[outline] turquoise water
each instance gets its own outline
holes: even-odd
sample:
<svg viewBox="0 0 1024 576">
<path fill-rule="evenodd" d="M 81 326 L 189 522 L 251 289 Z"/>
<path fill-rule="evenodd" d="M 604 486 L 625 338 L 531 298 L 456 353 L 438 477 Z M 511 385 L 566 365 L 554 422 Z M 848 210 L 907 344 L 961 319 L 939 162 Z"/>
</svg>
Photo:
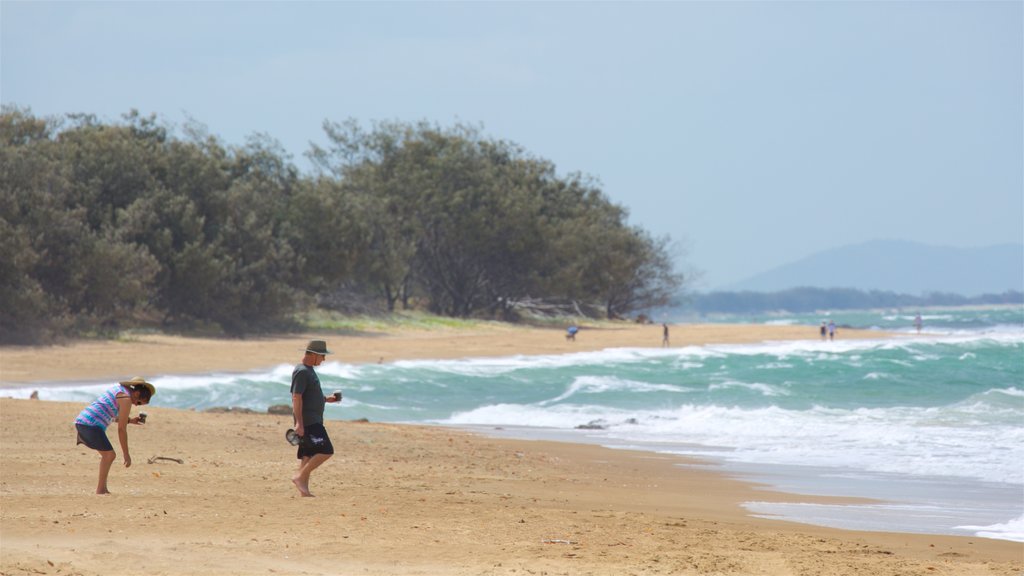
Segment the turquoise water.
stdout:
<svg viewBox="0 0 1024 576">
<path fill-rule="evenodd" d="M 994 309 L 921 311 L 926 327 L 918 336 L 911 325 L 915 312 L 853 312 L 831 315 L 836 324 L 907 332 L 897 339 L 843 341 L 841 328 L 837 339 L 659 349 L 619 348 L 590 353 L 359 365 L 332 360 L 318 369 L 326 390 L 343 389 L 345 402 L 327 407 L 327 418 L 461 426 L 490 434 L 599 443 L 609 446 L 701 456 L 726 473 L 763 482 L 795 493 L 862 496 L 881 500 L 869 506 L 780 505 L 767 502 L 748 502 L 750 513 L 845 528 L 973 535 L 1024 541 L 1024 307 Z M 259 410 L 289 401 L 290 363 L 245 375 L 157 376 L 158 405 L 200 409 L 216 406 L 242 406 Z M 39 391 L 42 398 L 88 402 L 106 385 L 68 383 Z M 821 316 L 733 318 L 735 322 L 808 324 L 811 335 Z M 28 395 L 29 389 L 4 391 L 11 396 Z"/>
<path fill-rule="evenodd" d="M 821 322 L 833 321 L 839 326 L 844 327 L 912 333 L 916 331 L 914 325 L 915 316 L 920 314 L 922 321 L 922 333 L 949 334 L 959 332 L 974 333 L 980 331 L 988 332 L 1004 330 L 1020 330 L 1022 323 L 1022 306 L 991 306 L 974 308 L 948 308 L 869 310 L 846 310 L 801 314 L 782 314 L 716 315 L 711 318 L 715 322 L 728 323 L 783 324 L 820 326 Z"/>
</svg>

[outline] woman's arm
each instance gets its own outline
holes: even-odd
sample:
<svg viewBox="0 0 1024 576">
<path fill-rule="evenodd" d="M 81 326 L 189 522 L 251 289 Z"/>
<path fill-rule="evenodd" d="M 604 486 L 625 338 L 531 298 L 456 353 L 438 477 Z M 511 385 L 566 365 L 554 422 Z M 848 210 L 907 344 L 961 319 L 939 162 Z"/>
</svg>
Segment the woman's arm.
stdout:
<svg viewBox="0 0 1024 576">
<path fill-rule="evenodd" d="M 118 405 L 118 416 L 117 420 L 118 430 L 118 436 L 123 455 L 125 468 L 130 467 L 132 462 L 129 450 L 127 427 L 130 421 L 130 413 L 132 405 L 131 396 L 118 396 L 115 398 Z"/>
</svg>

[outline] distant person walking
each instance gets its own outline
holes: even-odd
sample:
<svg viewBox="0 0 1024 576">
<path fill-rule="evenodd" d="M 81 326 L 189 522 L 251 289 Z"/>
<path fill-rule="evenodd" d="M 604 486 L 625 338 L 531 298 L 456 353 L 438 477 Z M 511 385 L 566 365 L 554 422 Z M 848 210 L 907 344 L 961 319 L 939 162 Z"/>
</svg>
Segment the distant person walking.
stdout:
<svg viewBox="0 0 1024 576">
<path fill-rule="evenodd" d="M 145 420 L 144 416 L 131 418 L 130 413 L 132 406 L 148 404 L 155 391 L 155 386 L 139 376 L 111 387 L 82 411 L 75 420 L 77 435 L 77 442 L 99 452 L 100 460 L 98 480 L 95 494 L 109 494 L 107 483 L 110 468 L 116 458 L 116 454 L 106 434 L 106 429 L 113 420 L 117 420 L 118 436 L 126 469 L 131 466 L 132 460 L 129 450 L 127 428 L 128 424 L 143 424 Z"/>
<path fill-rule="evenodd" d="M 334 453 L 334 449 L 323 423 L 325 403 L 341 402 L 340 393 L 328 397 L 323 394 L 319 378 L 314 369 L 326 360 L 326 355 L 331 353 L 323 340 L 311 340 L 306 348 L 301 363 L 296 366 L 292 375 L 291 392 L 296 434 L 300 437 L 297 453 L 297 457 L 300 461 L 298 470 L 292 481 L 303 497 L 313 497 L 308 488 L 311 473 L 330 458 Z"/>
<path fill-rule="evenodd" d="M 663 334 L 662 347 L 669 347 L 670 343 L 669 336 L 669 329 L 668 324 L 664 323 L 662 324 L 663 330 Z"/>
<path fill-rule="evenodd" d="M 572 325 L 568 327 L 565 337 L 567 341 L 574 341 L 577 333 L 579 329 L 576 325 Z"/>
<path fill-rule="evenodd" d="M 834 321 L 830 319 L 828 326 L 828 331 L 829 339 L 830 341 L 834 340 L 836 330 L 836 326 Z"/>
<path fill-rule="evenodd" d="M 822 341 L 826 340 L 827 334 L 827 329 L 826 322 L 822 321 L 820 328 L 820 337 Z"/>
<path fill-rule="evenodd" d="M 920 313 L 917 313 L 914 319 L 914 325 L 918 334 L 920 334 L 922 328 L 923 322 Z"/>
</svg>

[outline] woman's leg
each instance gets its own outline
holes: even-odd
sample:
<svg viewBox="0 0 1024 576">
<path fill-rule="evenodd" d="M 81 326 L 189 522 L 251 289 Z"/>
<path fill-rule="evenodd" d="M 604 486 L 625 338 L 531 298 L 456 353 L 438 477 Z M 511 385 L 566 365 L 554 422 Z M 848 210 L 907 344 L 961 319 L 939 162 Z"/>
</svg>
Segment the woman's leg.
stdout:
<svg viewBox="0 0 1024 576">
<path fill-rule="evenodd" d="M 107 487 L 107 480 L 110 469 L 116 457 L 116 452 L 112 451 L 98 451 L 100 455 L 99 475 L 96 494 L 108 494 L 110 493 Z"/>
</svg>

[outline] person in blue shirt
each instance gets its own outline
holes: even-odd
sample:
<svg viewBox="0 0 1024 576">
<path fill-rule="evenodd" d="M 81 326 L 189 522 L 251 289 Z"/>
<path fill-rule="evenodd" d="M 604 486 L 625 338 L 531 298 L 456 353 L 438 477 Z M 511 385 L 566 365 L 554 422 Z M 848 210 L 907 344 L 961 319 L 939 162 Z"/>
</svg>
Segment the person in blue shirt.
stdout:
<svg viewBox="0 0 1024 576">
<path fill-rule="evenodd" d="M 82 444 L 98 452 L 101 457 L 96 494 L 109 494 L 107 482 L 110 469 L 116 458 L 116 453 L 106 434 L 106 429 L 112 421 L 116 420 L 119 440 L 126 469 L 131 466 L 132 460 L 129 450 L 127 424 L 144 424 L 144 418 L 130 416 L 132 407 L 148 404 L 155 391 L 155 386 L 141 377 L 136 377 L 130 380 L 121 382 L 109 388 L 86 408 L 82 410 L 75 420 L 77 436 L 77 444 Z"/>
</svg>

